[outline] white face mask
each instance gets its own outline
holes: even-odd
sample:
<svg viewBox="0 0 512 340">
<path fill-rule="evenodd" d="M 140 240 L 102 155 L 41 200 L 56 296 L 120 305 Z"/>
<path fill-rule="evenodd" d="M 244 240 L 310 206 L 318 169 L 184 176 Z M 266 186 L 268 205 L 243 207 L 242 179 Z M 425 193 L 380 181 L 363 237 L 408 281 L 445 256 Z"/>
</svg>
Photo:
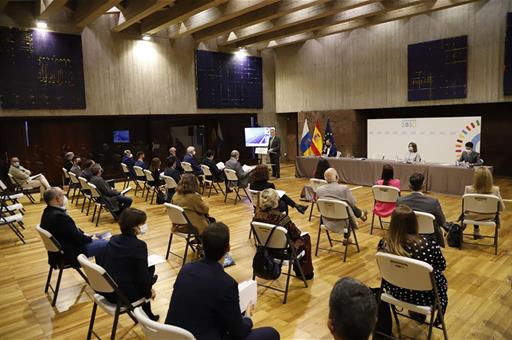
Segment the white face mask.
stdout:
<svg viewBox="0 0 512 340">
<path fill-rule="evenodd" d="M 408 148 L 409 152 L 414 152 L 414 149 L 411 147 Z"/>
<path fill-rule="evenodd" d="M 20 162 L 13 162 L 13 166 L 18 167 L 20 166 Z"/>
<path fill-rule="evenodd" d="M 144 234 L 146 233 L 148 229 L 148 225 L 146 223 L 144 224 L 140 226 L 139 225 L 140 234 Z"/>
<path fill-rule="evenodd" d="M 68 200 L 67 196 L 64 196 L 63 198 L 63 202 L 61 206 L 63 209 L 67 209 L 66 208 L 68 202 Z"/>
<path fill-rule="evenodd" d="M 466 149 L 467 154 L 468 153 L 471 153 L 472 149 Z"/>
</svg>

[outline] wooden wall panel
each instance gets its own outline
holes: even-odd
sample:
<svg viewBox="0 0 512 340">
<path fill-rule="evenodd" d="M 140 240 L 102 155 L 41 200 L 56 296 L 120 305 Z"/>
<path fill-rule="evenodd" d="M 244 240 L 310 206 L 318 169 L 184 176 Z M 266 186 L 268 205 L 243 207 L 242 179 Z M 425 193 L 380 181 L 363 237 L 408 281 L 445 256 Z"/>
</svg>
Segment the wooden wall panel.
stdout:
<svg viewBox="0 0 512 340">
<path fill-rule="evenodd" d="M 506 13 L 512 10 L 512 0 L 492 0 L 478 2 L 428 14 L 360 29 L 276 49 L 276 112 L 371 108 L 438 105 L 511 101 L 512 97 L 503 97 L 503 72 Z M 468 34 L 468 97 L 464 99 L 407 102 L 407 44 L 456 36 Z"/>
</svg>

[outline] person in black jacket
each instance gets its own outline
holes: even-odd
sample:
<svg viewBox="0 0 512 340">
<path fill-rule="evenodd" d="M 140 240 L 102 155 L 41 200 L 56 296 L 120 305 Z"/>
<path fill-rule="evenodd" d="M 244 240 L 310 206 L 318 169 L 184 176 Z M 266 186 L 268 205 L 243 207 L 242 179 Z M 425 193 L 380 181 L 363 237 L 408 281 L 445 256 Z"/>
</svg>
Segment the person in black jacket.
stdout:
<svg viewBox="0 0 512 340">
<path fill-rule="evenodd" d="M 164 170 L 164 176 L 167 176 L 173 178 L 177 185 L 180 182 L 181 178 L 181 174 L 180 170 L 177 168 L 177 158 L 173 156 L 169 156 L 166 160 L 166 167 Z M 176 188 L 169 189 L 169 187 L 167 191 L 168 193 L 168 199 L 169 203 L 172 199 L 172 198 L 176 191 Z"/>
<path fill-rule="evenodd" d="M 90 181 L 93 175 L 92 176 L 91 169 L 92 165 L 96 164 L 95 163 L 94 160 L 90 159 L 85 159 L 82 164 L 82 170 L 79 176 L 84 178 L 88 181 Z"/>
<path fill-rule="evenodd" d="M 214 151 L 210 149 L 206 151 L 206 157 L 203 161 L 204 165 L 208 166 L 212 174 L 212 176 L 206 176 L 208 177 L 205 179 L 212 180 L 215 182 L 224 182 L 224 173 L 219 169 L 214 161 Z M 214 177 L 212 178 L 208 178 L 209 177 Z"/>
<path fill-rule="evenodd" d="M 175 283 L 165 323 L 183 328 L 191 332 L 197 340 L 244 339 L 257 339 L 274 340 L 279 339 L 279 334 L 275 329 L 268 327 L 252 329 L 253 325 L 252 320 L 248 317 L 243 317 L 240 310 L 238 285 L 236 281 L 224 271 L 223 266 L 219 262 L 230 249 L 229 240 L 229 229 L 224 223 L 211 223 L 202 234 L 202 240 L 205 258 L 199 261 L 185 264 L 179 273 Z"/>
<path fill-rule="evenodd" d="M 132 199 L 121 194 L 116 190 L 111 187 L 101 176 L 103 170 L 100 164 L 97 163 L 91 166 L 91 172 L 93 176 L 90 181 L 91 183 L 95 185 L 100 193 L 105 199 L 106 203 L 109 205 L 109 209 L 114 213 L 118 215 L 125 209 L 130 207 L 132 203 Z"/>
<path fill-rule="evenodd" d="M 270 128 L 271 138 L 269 139 L 268 150 L 269 157 L 272 165 L 272 176 L 280 179 L 280 158 L 281 154 L 280 147 L 281 145 L 280 138 L 276 136 L 276 132 L 275 128 Z"/>
<path fill-rule="evenodd" d="M 64 263 L 69 264 L 76 268 L 80 267 L 76 257 L 80 254 L 84 254 L 89 257 L 101 257 L 108 241 L 94 239 L 78 228 L 72 218 L 67 214 L 66 210 L 67 198 L 63 190 L 57 187 L 51 187 L 44 192 L 43 198 L 47 205 L 43 212 L 41 219 L 40 226 L 51 233 L 60 244 L 64 253 Z M 59 259 L 57 253 L 49 253 L 49 261 L 51 265 L 56 264 Z"/>
<path fill-rule="evenodd" d="M 145 212 L 137 209 L 130 208 L 123 211 L 119 219 L 121 234 L 112 236 L 105 249 L 104 255 L 101 265 L 114 280 L 119 287 L 119 289 L 127 298 L 131 302 L 135 302 L 143 298 L 150 299 L 154 299 L 156 295 L 152 287 L 158 277 L 154 274 L 155 270 L 154 266 L 148 267 L 148 250 L 145 242 L 137 238 L 138 234 L 144 233 L 147 229 Z M 159 316 L 152 313 L 150 302 L 146 302 L 142 307 L 148 317 L 155 321 L 159 320 Z M 114 293 L 103 294 L 106 299 L 114 304 L 118 296 Z"/>
</svg>

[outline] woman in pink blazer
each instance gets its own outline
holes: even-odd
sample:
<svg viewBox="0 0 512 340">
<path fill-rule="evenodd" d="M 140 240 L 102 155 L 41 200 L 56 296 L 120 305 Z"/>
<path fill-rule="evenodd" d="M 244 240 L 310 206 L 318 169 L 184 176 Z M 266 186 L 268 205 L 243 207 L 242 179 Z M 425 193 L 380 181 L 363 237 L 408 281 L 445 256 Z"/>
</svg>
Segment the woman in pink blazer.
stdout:
<svg viewBox="0 0 512 340">
<path fill-rule="evenodd" d="M 384 164 L 382 172 L 381 179 L 377 180 L 376 185 L 383 185 L 397 187 L 400 191 L 400 179 L 393 179 L 394 173 L 393 167 L 389 164 Z M 396 207 L 396 203 L 391 203 L 381 202 L 377 201 L 374 208 L 373 212 L 377 215 L 381 217 L 387 217 L 391 215 Z"/>
</svg>

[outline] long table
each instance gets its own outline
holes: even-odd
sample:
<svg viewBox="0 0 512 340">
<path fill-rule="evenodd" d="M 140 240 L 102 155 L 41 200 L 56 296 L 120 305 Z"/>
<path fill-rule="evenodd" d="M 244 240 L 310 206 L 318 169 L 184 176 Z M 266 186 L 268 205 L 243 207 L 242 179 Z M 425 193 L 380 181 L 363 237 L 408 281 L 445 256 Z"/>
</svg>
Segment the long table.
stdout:
<svg viewBox="0 0 512 340">
<path fill-rule="evenodd" d="M 331 167 L 336 169 L 342 182 L 358 185 L 371 186 L 381 177 L 382 170 L 382 166 L 387 163 L 392 165 L 394 169 L 394 177 L 400 179 L 401 186 L 401 190 L 407 190 L 410 175 L 417 172 L 425 175 L 425 186 L 427 191 L 431 192 L 455 195 L 462 195 L 464 192 L 464 186 L 472 184 L 474 169 L 456 166 L 428 163 L 407 164 L 399 162 L 388 160 L 358 159 L 354 158 L 328 158 Z M 313 177 L 319 157 L 306 157 L 300 156 L 296 158 L 296 177 Z"/>
</svg>

